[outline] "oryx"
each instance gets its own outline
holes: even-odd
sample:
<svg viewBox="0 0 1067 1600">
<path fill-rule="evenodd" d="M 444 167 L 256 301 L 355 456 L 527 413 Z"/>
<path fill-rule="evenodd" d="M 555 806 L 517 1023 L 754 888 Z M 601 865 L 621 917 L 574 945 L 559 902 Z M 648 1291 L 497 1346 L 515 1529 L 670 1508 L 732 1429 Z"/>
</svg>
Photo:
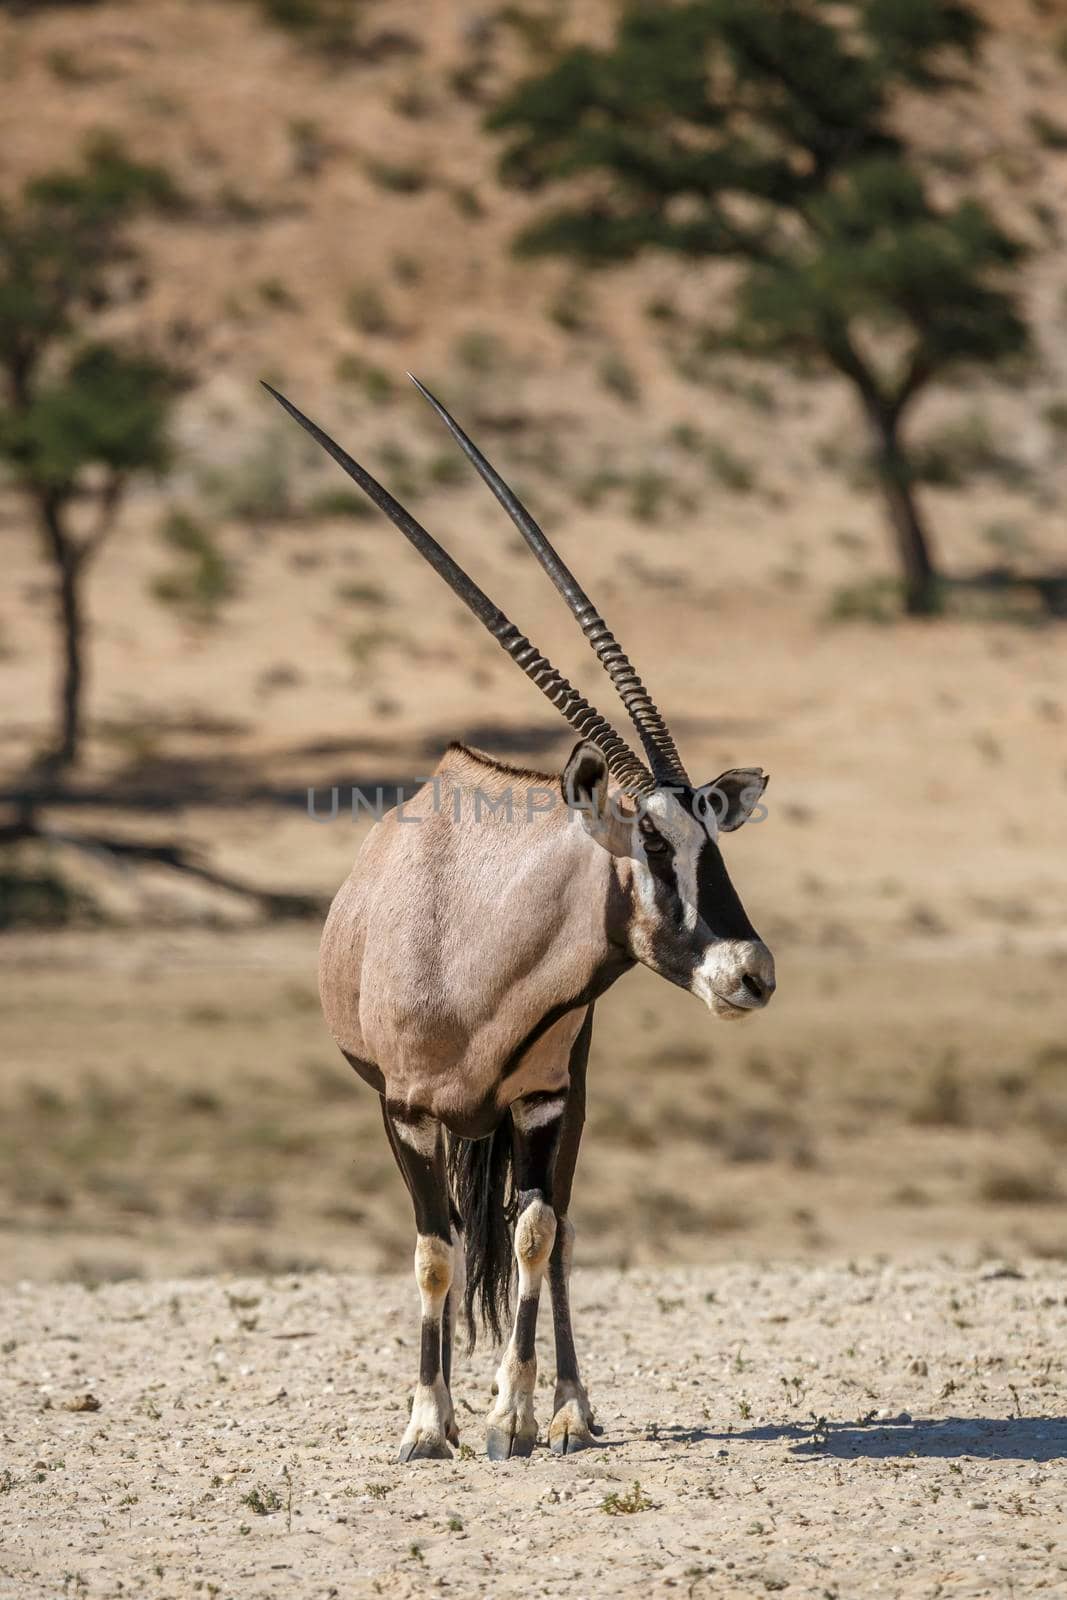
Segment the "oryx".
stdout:
<svg viewBox="0 0 1067 1600">
<path fill-rule="evenodd" d="M 399 1459 L 448 1458 L 458 1437 L 449 1384 L 455 1316 L 466 1266 L 465 1304 L 473 1343 L 474 1305 L 497 1339 L 509 1305 L 514 1253 L 519 1299 L 488 1419 L 488 1454 L 493 1460 L 530 1454 L 534 1446 L 535 1329 L 541 1280 L 548 1273 L 554 1317 L 557 1384 L 548 1438 L 553 1450 L 567 1454 L 593 1443 L 593 1416 L 576 1360 L 567 1298 L 573 1229 L 566 1216 L 584 1117 L 586 1067 L 596 1000 L 637 961 L 693 993 L 721 1018 L 737 1018 L 764 1006 L 775 989 L 774 965 L 730 881 L 716 838 L 746 821 L 767 784 L 761 769 L 732 769 L 701 789 L 691 785 L 667 725 L 600 615 L 529 513 L 444 408 L 419 385 L 558 588 L 622 698 L 646 754 L 647 766 L 382 486 L 282 396 L 270 391 L 388 516 L 581 736 L 560 777 L 518 769 L 455 743 L 447 749 L 431 781 L 373 827 L 330 910 L 321 945 L 320 990 L 327 1025 L 351 1065 L 380 1095 L 387 1137 L 413 1200 L 417 1232 L 415 1272 L 422 1308 L 420 1373 Z"/>
</svg>

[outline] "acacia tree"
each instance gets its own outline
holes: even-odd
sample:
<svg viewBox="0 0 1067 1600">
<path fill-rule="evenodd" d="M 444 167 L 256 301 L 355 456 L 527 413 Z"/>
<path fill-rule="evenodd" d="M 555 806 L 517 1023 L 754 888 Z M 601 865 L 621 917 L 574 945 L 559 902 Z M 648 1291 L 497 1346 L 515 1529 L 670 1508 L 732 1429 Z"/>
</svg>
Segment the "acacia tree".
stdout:
<svg viewBox="0 0 1067 1600">
<path fill-rule="evenodd" d="M 174 206 L 175 188 L 161 169 L 129 160 L 111 138 L 98 137 L 88 146 L 81 169 L 47 174 L 26 184 L 15 204 L 0 205 L 0 454 L 30 509 L 55 577 L 56 610 L 62 657 L 55 736 L 42 764 L 52 777 L 78 759 L 82 739 L 85 674 L 84 580 L 89 565 L 111 532 L 133 473 L 161 469 L 167 460 L 165 425 L 176 374 L 160 360 L 100 335 L 99 316 L 116 302 L 127 303 L 143 294 L 148 283 L 125 228 L 135 210 Z"/>
<path fill-rule="evenodd" d="M 1028 335 L 1008 279 L 1023 251 L 972 197 L 937 204 L 893 117 L 901 89 L 934 93 L 959 80 L 981 41 L 982 23 L 970 4 L 934 0 L 629 0 L 606 48 L 574 47 L 514 87 L 491 111 L 487 125 L 508 140 L 500 165 L 503 179 L 536 191 L 566 185 L 564 202 L 527 227 L 516 242 L 520 253 L 560 253 L 603 267 L 656 249 L 692 259 L 731 257 L 741 265 L 725 338 L 768 359 L 799 353 L 819 360 L 854 386 L 872 439 L 874 462 L 899 555 L 907 610 L 918 615 L 937 609 L 939 587 L 931 546 L 915 497 L 902 424 L 921 392 L 955 367 L 996 363 L 1024 350 Z"/>
</svg>

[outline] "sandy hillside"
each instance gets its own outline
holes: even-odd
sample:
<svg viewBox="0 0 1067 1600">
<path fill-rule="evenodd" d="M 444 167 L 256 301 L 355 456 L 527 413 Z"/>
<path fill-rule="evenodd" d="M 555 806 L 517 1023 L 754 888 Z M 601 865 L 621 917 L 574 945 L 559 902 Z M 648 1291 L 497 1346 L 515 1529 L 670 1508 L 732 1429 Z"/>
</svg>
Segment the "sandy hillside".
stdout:
<svg viewBox="0 0 1067 1600">
<path fill-rule="evenodd" d="M 1034 1263 L 1015 1271 L 854 1266 L 803 1271 L 752 1264 L 690 1271 L 579 1274 L 575 1320 L 593 1398 L 606 1430 L 599 1448 L 565 1459 L 540 1448 L 530 1460 L 492 1466 L 479 1453 L 491 1355 L 461 1363 L 455 1386 L 465 1447 L 451 1463 L 395 1464 L 417 1346 L 410 1285 L 401 1279 L 317 1276 L 165 1282 L 100 1289 L 23 1286 L 3 1303 L 0 1585 L 7 1600 L 53 1596 L 254 1597 L 473 1594 L 498 1596 L 789 1595 L 816 1600 L 1055 1595 L 1067 1585 L 1064 1503 L 1067 1314 L 1062 1276 Z M 550 1401 L 551 1356 L 542 1351 L 541 1422 Z"/>
</svg>

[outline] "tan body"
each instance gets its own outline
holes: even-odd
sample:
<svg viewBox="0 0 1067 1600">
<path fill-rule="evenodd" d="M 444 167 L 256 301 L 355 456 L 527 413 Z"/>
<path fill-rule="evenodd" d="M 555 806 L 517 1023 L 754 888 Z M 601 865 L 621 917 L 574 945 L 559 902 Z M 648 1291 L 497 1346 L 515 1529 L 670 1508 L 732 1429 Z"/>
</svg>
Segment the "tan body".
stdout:
<svg viewBox="0 0 1067 1600">
<path fill-rule="evenodd" d="M 322 1005 L 331 1034 L 357 1069 L 394 1107 L 431 1114 L 453 1132 L 471 1138 L 491 1131 L 508 1105 L 530 1093 L 566 1091 L 571 1047 L 584 1019 L 587 1003 L 632 962 L 622 940 L 629 863 L 596 846 L 561 797 L 558 778 L 511 771 L 462 747 L 452 746 L 425 787 L 374 826 L 331 908 L 322 939 L 319 970 Z M 539 1034 L 537 1024 L 568 1007 Z M 510 795 L 511 815 L 498 810 Z"/>
</svg>

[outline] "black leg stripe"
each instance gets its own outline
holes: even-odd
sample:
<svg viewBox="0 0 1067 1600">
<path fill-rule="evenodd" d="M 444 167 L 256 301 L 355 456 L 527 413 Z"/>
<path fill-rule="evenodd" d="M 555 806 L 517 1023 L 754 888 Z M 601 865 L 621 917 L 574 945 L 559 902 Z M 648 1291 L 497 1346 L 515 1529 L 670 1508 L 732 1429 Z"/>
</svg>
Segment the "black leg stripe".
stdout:
<svg viewBox="0 0 1067 1600">
<path fill-rule="evenodd" d="M 538 1296 L 520 1298 L 517 1310 L 513 1337 L 515 1354 L 518 1360 L 525 1362 L 532 1360 L 535 1353 L 536 1328 L 538 1309 Z"/>
<path fill-rule="evenodd" d="M 421 1385 L 432 1386 L 435 1382 L 440 1371 L 441 1359 L 441 1324 L 437 1319 L 423 1318 L 421 1327 L 419 1381 Z"/>
</svg>

